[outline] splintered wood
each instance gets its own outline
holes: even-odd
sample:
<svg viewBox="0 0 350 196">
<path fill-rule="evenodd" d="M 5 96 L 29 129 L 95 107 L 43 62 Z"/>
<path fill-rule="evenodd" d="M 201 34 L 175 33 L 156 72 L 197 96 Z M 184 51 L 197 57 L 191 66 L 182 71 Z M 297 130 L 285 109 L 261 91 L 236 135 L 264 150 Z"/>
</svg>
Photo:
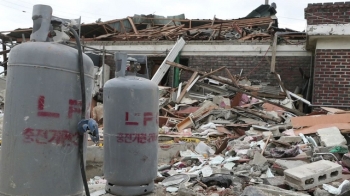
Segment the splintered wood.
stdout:
<svg viewBox="0 0 350 196">
<path fill-rule="evenodd" d="M 122 27 L 122 31 L 111 34 L 99 36 L 97 39 L 119 40 L 149 40 L 153 41 L 162 40 L 177 40 L 179 36 L 187 40 L 213 40 L 236 39 L 243 40 L 266 39 L 270 39 L 271 35 L 267 31 L 263 32 L 253 29 L 266 29 L 270 24 L 274 22 L 271 17 L 251 18 L 247 19 L 223 20 L 216 19 L 212 20 L 207 20 L 207 24 L 202 25 L 198 25 L 198 23 L 203 24 L 206 20 L 191 20 L 187 19 L 183 20 L 178 20 L 174 19 L 164 25 L 154 25 L 153 20 L 162 20 L 158 18 L 146 17 L 141 19 L 152 21 L 152 26 L 146 25 L 138 20 L 138 22 L 134 21 L 132 17 L 128 17 L 125 19 L 121 19 L 103 23 L 104 26 L 108 26 L 115 23 Z M 127 32 L 124 22 L 125 20 L 129 22 L 131 27 L 131 31 Z M 167 21 L 171 19 L 163 19 Z M 197 22 L 197 26 L 193 25 Z"/>
</svg>

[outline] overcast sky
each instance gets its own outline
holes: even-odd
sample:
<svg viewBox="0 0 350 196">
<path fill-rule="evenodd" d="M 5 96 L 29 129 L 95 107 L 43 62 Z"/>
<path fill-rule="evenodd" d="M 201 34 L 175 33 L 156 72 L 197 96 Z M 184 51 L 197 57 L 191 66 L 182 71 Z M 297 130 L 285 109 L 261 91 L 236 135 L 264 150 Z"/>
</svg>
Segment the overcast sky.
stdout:
<svg viewBox="0 0 350 196">
<path fill-rule="evenodd" d="M 260 5 L 265 3 L 265 0 L 123 0 L 61 0 L 57 1 L 49 0 L 0 0 L 1 19 L 0 22 L 0 31 L 13 30 L 17 28 L 27 28 L 32 26 L 31 14 L 33 5 L 38 4 L 43 4 L 50 5 L 53 9 L 53 15 L 59 17 L 72 19 L 81 16 L 84 23 L 89 23 L 94 22 L 99 18 L 104 21 L 132 16 L 135 14 L 153 14 L 167 16 L 183 14 L 189 19 L 212 19 L 215 14 L 217 18 L 224 19 L 232 19 L 244 17 Z M 270 0 L 270 3 L 275 2 L 277 5 L 277 16 L 279 20 L 279 27 L 293 29 L 303 31 L 306 26 L 306 22 L 304 18 L 304 8 L 306 8 L 308 3 L 331 2 L 320 0 Z M 331 1 L 334 2 L 343 2 L 341 1 Z"/>
</svg>

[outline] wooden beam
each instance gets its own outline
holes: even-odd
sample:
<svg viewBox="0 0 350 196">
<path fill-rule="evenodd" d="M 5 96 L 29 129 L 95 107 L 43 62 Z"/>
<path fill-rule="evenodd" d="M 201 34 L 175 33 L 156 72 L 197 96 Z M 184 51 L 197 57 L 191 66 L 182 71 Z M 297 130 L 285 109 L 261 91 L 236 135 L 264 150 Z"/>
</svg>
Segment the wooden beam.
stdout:
<svg viewBox="0 0 350 196">
<path fill-rule="evenodd" d="M 211 25 L 212 27 L 214 25 L 216 17 L 216 15 L 214 15 Z"/>
<path fill-rule="evenodd" d="M 236 88 L 239 86 L 235 86 L 236 84 L 220 78 L 220 77 L 210 75 L 209 78 L 213 79 L 225 84 L 228 84 L 230 89 L 234 91 L 244 93 L 251 96 L 261 100 L 263 101 L 282 108 L 286 110 L 296 114 L 300 116 L 304 116 L 305 114 L 297 110 L 288 108 L 288 107 L 279 104 L 266 99 L 258 96 L 239 88 Z M 192 72 L 198 72 L 199 75 L 205 75 L 206 73 L 202 71 L 195 70 L 186 66 L 172 62 L 168 61 L 165 63 L 171 66 L 177 67 L 184 70 Z"/>
<path fill-rule="evenodd" d="M 279 84 L 281 87 L 283 91 L 287 96 L 290 100 L 291 98 L 282 81 L 281 80 L 280 75 L 278 73 L 274 72 L 275 75 L 279 83 Z"/>
<path fill-rule="evenodd" d="M 208 74 L 202 71 L 197 71 L 193 69 L 183 65 L 176 63 L 168 61 L 166 61 L 166 64 L 173 66 L 189 71 L 194 72 L 198 72 L 198 74 L 203 75 Z M 226 80 L 214 75 L 209 75 L 208 77 L 212 79 L 216 80 L 222 83 L 231 85 L 235 86 L 236 84 L 233 83 L 227 80 Z"/>
<path fill-rule="evenodd" d="M 10 52 L 10 50 L 2 50 L 4 51 L 0 51 L 0 55 L 6 54 Z M 5 61 L 5 60 L 4 59 L 4 61 Z"/>
<path fill-rule="evenodd" d="M 132 27 L 135 34 L 139 34 L 139 33 L 131 17 L 128 17 L 128 19 Z"/>
<path fill-rule="evenodd" d="M 270 71 L 271 73 L 275 73 L 276 56 L 277 40 L 278 37 L 276 33 L 275 33 L 273 41 L 272 51 L 271 66 Z"/>
<path fill-rule="evenodd" d="M 199 78 L 200 79 L 202 79 L 211 75 L 221 70 L 226 68 L 226 66 L 222 66 L 224 67 L 221 67 L 215 70 L 204 75 Z"/>
<path fill-rule="evenodd" d="M 187 89 L 195 79 L 197 77 L 198 73 L 199 72 L 194 72 L 191 77 L 188 81 L 186 85 L 181 92 L 181 93 L 177 99 L 176 102 L 179 103 L 180 103 L 180 102 L 187 92 Z"/>
<path fill-rule="evenodd" d="M 225 68 L 225 70 L 232 82 L 234 83 L 238 82 L 236 80 L 227 68 Z"/>
<path fill-rule="evenodd" d="M 122 21 L 118 21 L 120 22 L 120 25 L 122 29 L 124 32 L 126 38 L 129 42 L 128 34 L 127 36 L 126 30 Z"/>
<path fill-rule="evenodd" d="M 104 29 L 106 33 L 106 34 L 110 34 L 109 33 L 106 28 L 105 25 L 102 25 L 102 26 Z"/>
</svg>

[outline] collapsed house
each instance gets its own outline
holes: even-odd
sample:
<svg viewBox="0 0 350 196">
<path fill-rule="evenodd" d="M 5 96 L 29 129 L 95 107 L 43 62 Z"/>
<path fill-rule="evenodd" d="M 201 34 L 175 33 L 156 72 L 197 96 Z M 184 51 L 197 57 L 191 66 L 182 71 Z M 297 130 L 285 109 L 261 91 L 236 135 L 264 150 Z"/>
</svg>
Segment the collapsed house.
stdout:
<svg viewBox="0 0 350 196">
<path fill-rule="evenodd" d="M 349 194 L 350 164 L 349 144 L 350 116 L 346 110 L 349 106 L 349 76 L 347 76 L 349 51 L 348 41 L 350 33 L 348 12 L 350 8 L 350 3 L 339 3 L 309 4 L 305 11 L 305 17 L 308 26 L 306 32 L 299 32 L 286 28 L 279 28 L 275 6 L 265 5 L 260 6 L 244 18 L 231 20 L 223 20 L 215 17 L 211 20 L 189 20 L 183 15 L 165 17 L 153 15 L 136 15 L 122 19 L 81 25 L 80 33 L 84 48 L 99 69 L 97 76 L 103 76 L 96 83 L 99 89 L 109 79 L 115 77 L 115 67 L 114 52 L 122 52 L 136 58 L 141 67 L 137 75 L 150 79 L 159 85 L 159 126 L 158 175 L 155 195 L 175 194 L 182 195 L 318 195 L 326 194 L 341 195 Z M 95 107 L 92 115 L 100 125 L 102 140 L 100 146 L 90 145 L 88 153 L 88 167 L 93 168 L 93 175 L 103 175 L 101 168 L 103 162 L 100 153 L 90 153 L 102 150 L 103 142 L 103 104 Z M 32 29 L 19 29 L 1 36 L 3 43 L 18 44 L 27 41 Z M 100 191 L 100 184 L 107 183 L 101 176 L 90 179 L 90 189 Z M 10 50 L 3 50 L 4 59 Z M 101 101 L 96 95 L 95 102 Z M 71 37 L 65 41 L 75 41 Z"/>
</svg>

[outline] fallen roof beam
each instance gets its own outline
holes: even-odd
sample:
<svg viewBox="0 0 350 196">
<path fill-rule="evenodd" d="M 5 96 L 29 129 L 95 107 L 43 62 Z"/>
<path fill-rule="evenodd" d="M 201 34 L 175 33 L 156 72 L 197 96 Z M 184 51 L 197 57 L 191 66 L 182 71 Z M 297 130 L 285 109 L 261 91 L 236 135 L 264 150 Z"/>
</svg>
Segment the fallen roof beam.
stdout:
<svg viewBox="0 0 350 196">
<path fill-rule="evenodd" d="M 210 78 L 218 81 L 222 83 L 230 85 L 229 88 L 234 91 L 244 93 L 251 96 L 261 100 L 264 102 L 266 102 L 276 106 L 280 107 L 284 109 L 300 116 L 304 116 L 305 114 L 295 109 L 292 109 L 279 104 L 274 102 L 258 96 L 253 94 L 254 93 L 246 92 L 246 91 L 239 88 L 233 83 L 227 80 L 221 79 L 220 77 L 211 75 L 213 76 L 207 76 Z M 203 75 L 207 74 L 206 73 L 202 71 L 196 70 L 193 69 L 183 65 L 168 61 L 166 61 L 166 64 L 173 66 L 189 71 L 194 72 L 198 72 L 198 74 Z"/>
<path fill-rule="evenodd" d="M 135 34 L 139 34 L 139 33 L 131 17 L 128 17 L 128 19 L 132 27 Z"/>
<path fill-rule="evenodd" d="M 202 71 L 198 71 L 193 69 L 183 65 L 168 61 L 166 61 L 167 64 L 173 66 L 183 69 L 188 71 L 195 72 L 197 71 L 199 73 L 197 74 L 204 75 L 208 74 Z M 235 82 L 234 84 L 235 81 L 229 82 L 231 81 L 226 80 L 214 75 L 208 75 L 207 77 L 218 81 L 225 84 L 233 85 L 237 87 L 238 86 Z"/>
</svg>

